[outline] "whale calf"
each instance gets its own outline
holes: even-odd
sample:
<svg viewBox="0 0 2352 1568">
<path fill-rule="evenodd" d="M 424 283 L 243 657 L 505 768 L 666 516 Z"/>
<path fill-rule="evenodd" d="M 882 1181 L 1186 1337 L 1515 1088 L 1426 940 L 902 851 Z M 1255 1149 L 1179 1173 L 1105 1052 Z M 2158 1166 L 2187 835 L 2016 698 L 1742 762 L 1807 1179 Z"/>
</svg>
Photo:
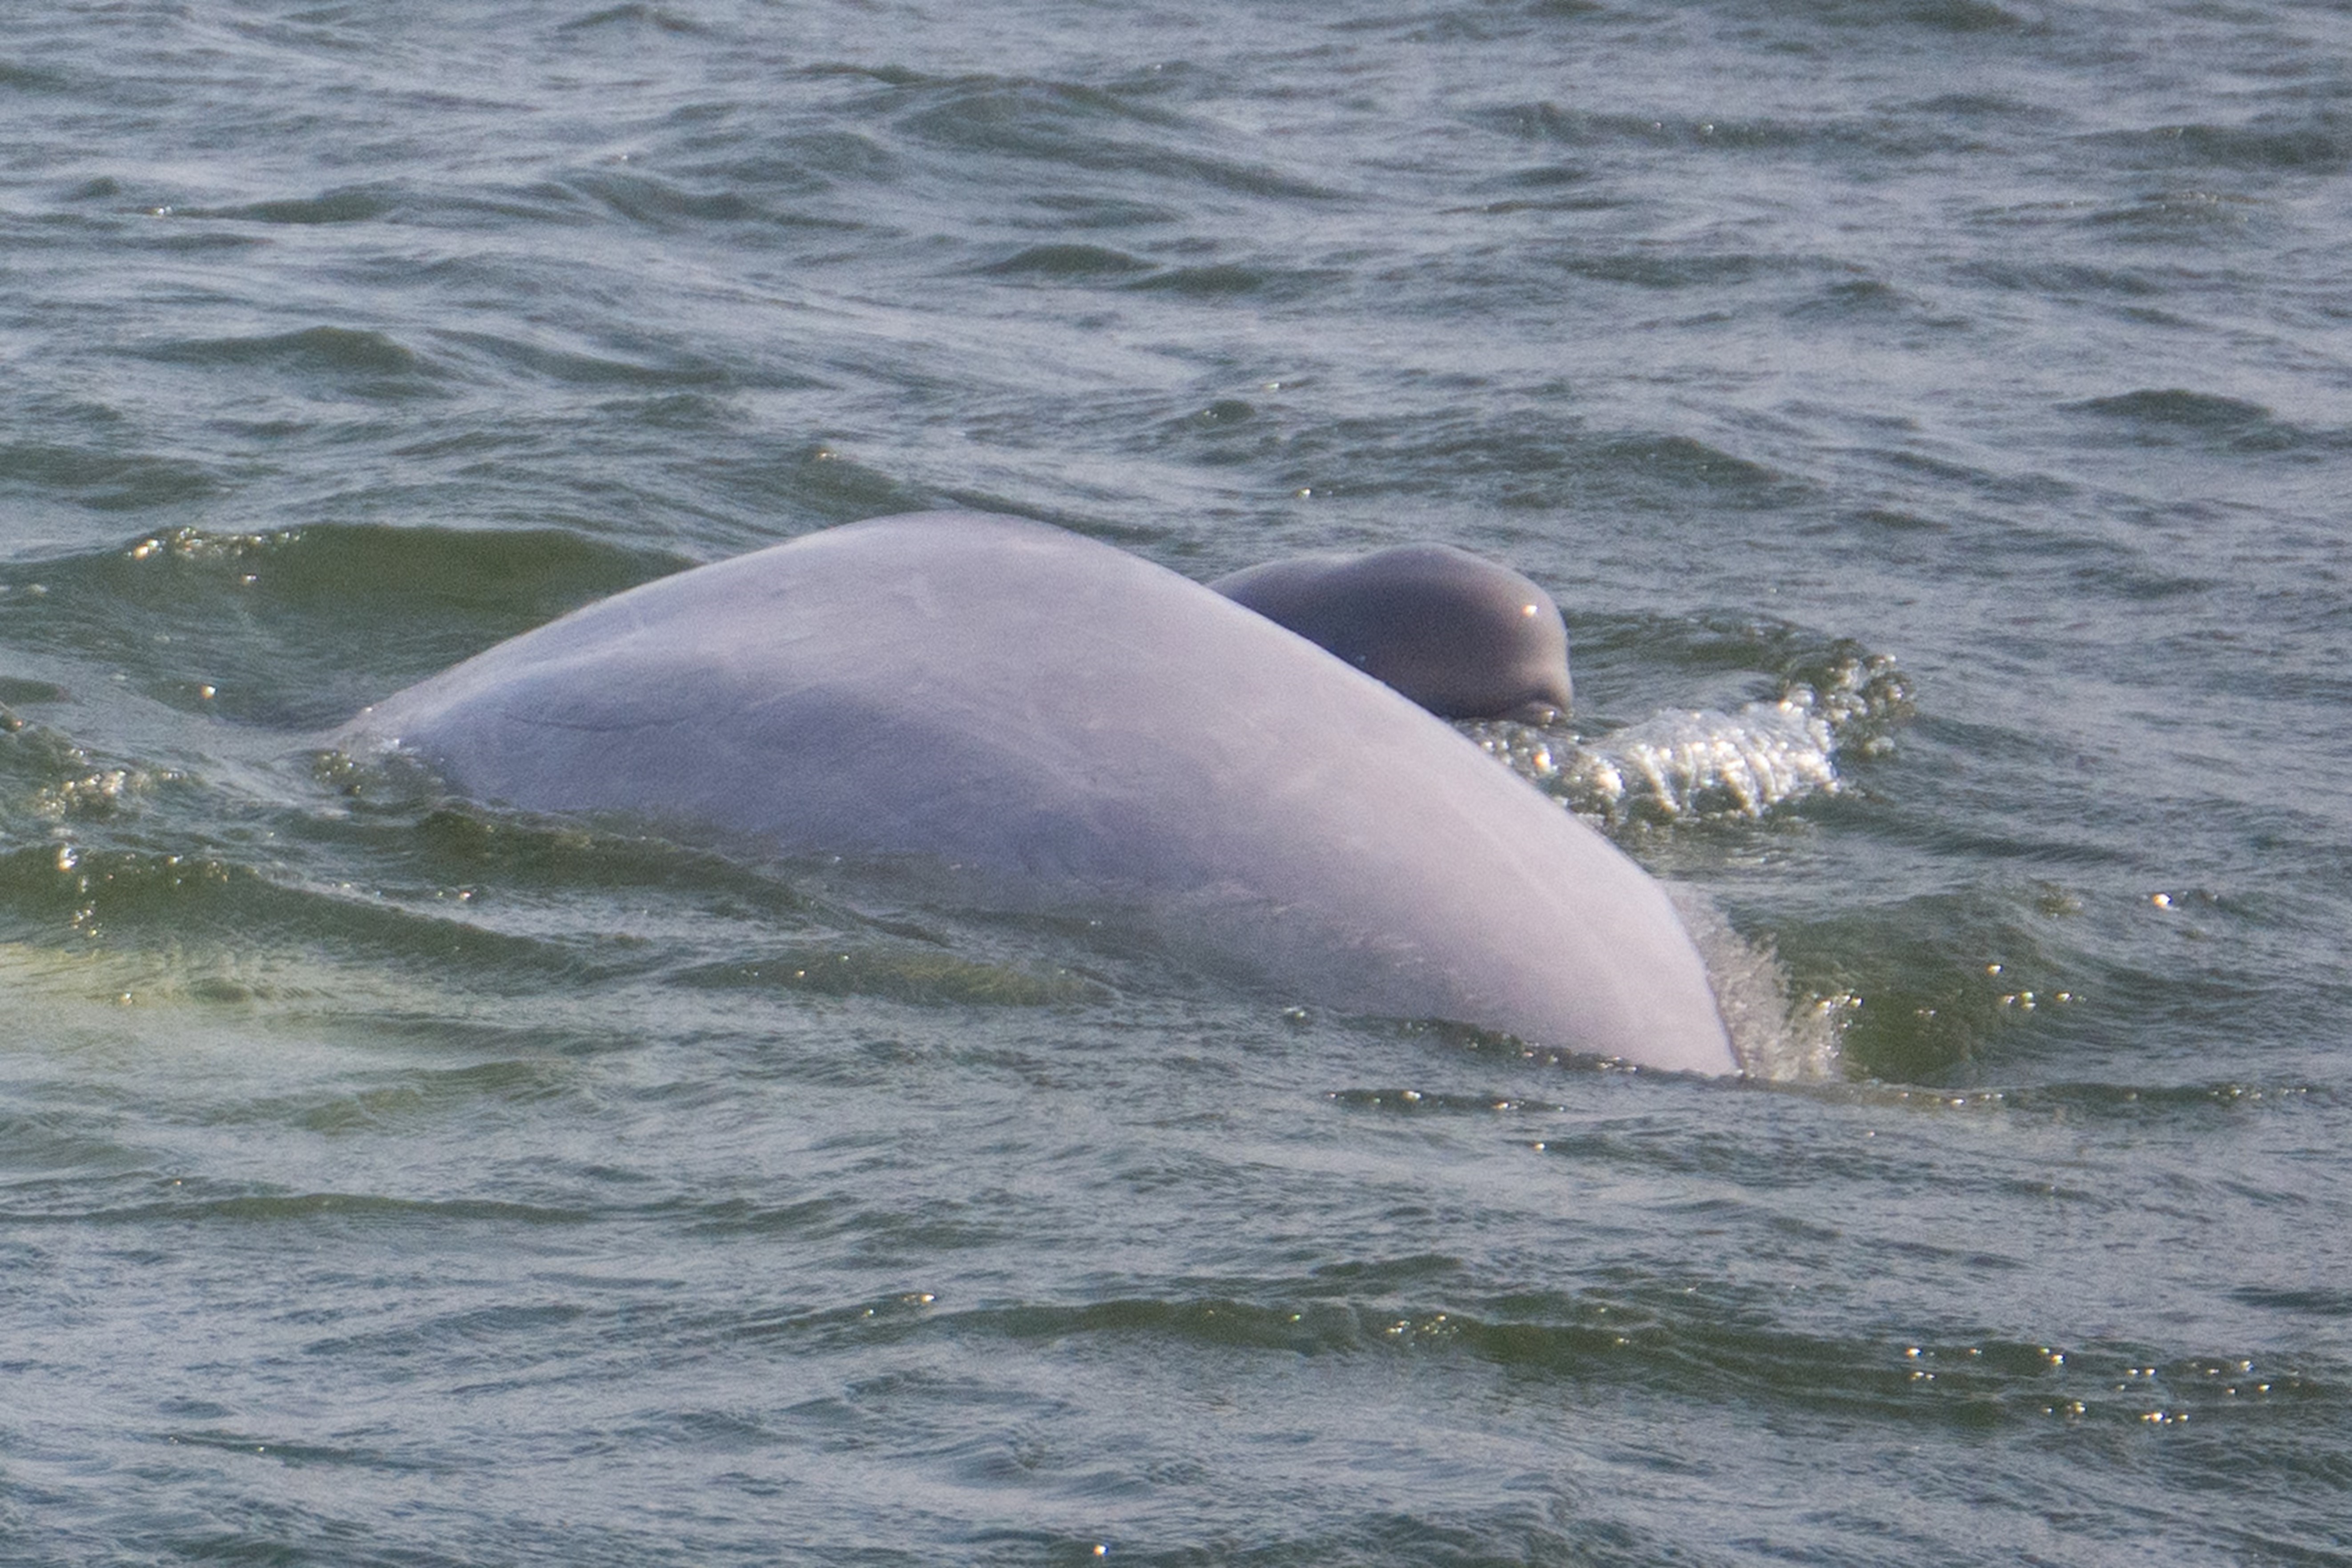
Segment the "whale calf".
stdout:
<svg viewBox="0 0 2352 1568">
<path fill-rule="evenodd" d="M 1572 697 L 1565 624 L 1556 604 L 1545 589 L 1516 572 L 1450 545 L 1417 542 L 1358 555 L 1327 554 L 1277 560 L 1213 580 L 1208 586 L 1294 631 L 1445 719 L 1522 718 L 1539 722 L 1570 710 Z"/>
<path fill-rule="evenodd" d="M 965 879 L 986 899 L 1097 900 L 1129 910 L 1179 950 L 1238 968 L 1297 999 L 1356 1013 L 1448 1019 L 1646 1067 L 1722 1075 L 1739 1070 L 1701 957 L 1661 886 L 1607 841 L 1402 694 L 1234 599 L 1109 545 L 1037 522 L 981 513 L 932 512 L 856 522 L 649 583 L 517 637 L 362 711 L 331 739 L 356 757 L 393 749 L 421 758 L 458 795 L 533 811 L 606 814 L 752 841 L 782 853 L 916 859 Z"/>
</svg>

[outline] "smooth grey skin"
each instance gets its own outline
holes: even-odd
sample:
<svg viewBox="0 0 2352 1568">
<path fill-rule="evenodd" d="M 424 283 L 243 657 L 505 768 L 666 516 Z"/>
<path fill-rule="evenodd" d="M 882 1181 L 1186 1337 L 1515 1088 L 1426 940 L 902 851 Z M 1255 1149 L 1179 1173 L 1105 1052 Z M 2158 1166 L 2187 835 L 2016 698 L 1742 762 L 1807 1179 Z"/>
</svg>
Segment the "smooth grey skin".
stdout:
<svg viewBox="0 0 2352 1568">
<path fill-rule="evenodd" d="M 1450 1019 L 1652 1068 L 1724 1075 L 1738 1070 L 1701 958 L 1661 887 L 1606 841 L 1425 710 L 1304 639 L 1210 589 L 1103 543 L 1020 519 L 943 511 L 853 523 L 643 585 L 509 641 L 362 712 L 333 741 L 357 755 L 394 746 L 425 759 L 457 793 L 528 810 L 604 813 L 756 842 L 776 852 L 914 859 L 1010 908 L 1107 900 L 1180 951 L 1244 972 L 1302 1000 L 1358 1013 Z"/>
<path fill-rule="evenodd" d="M 1519 718 L 1538 721 L 1570 710 L 1572 695 L 1565 625 L 1555 602 L 1539 585 L 1515 571 L 1449 545 L 1423 542 L 1358 555 L 1312 555 L 1276 561 L 1215 579 L 1207 585 L 1297 633 L 1446 719 Z"/>
</svg>

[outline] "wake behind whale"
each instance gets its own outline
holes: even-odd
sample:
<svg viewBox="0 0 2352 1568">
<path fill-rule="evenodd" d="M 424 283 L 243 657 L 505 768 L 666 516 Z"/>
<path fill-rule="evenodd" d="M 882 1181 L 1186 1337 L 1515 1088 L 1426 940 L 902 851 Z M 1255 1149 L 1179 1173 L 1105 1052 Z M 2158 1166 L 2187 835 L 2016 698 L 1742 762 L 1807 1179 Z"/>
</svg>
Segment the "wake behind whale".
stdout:
<svg viewBox="0 0 2352 1568">
<path fill-rule="evenodd" d="M 916 858 L 967 879 L 982 895 L 1107 899 L 1139 910 L 1171 943 L 1244 968 L 1304 999 L 1358 1012 L 1451 1019 L 1642 1066 L 1719 1074 L 1739 1068 L 1700 952 L 1663 889 L 1612 845 L 1390 686 L 1232 599 L 1108 545 L 1034 522 L 981 513 L 928 513 L 849 525 L 643 585 L 518 637 L 364 710 L 336 739 L 355 754 L 394 748 L 424 759 L 460 794 L 533 811 L 605 813 L 755 840 L 782 852 Z"/>
</svg>

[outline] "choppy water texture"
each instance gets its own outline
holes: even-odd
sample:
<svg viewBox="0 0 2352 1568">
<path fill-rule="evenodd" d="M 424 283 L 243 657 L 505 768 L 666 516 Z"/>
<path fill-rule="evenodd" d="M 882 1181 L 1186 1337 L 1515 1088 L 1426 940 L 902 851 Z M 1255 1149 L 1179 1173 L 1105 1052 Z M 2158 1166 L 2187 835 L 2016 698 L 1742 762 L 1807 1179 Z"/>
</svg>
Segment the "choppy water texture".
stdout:
<svg viewBox="0 0 2352 1568">
<path fill-rule="evenodd" d="M 2344 934 L 2352 925 L 2347 750 L 2352 23 L 2332 5 L 1344 0 L 1327 5 L 133 3 L 30 7 L 0 43 L 0 1561 L 64 1563 L 2352 1563 L 2352 1258 Z M 599 594 L 834 522 L 942 502 L 1053 519 L 1203 578 L 1284 552 L 1439 539 L 1506 558 L 1555 591 L 1577 644 L 1576 733 L 1479 737 L 1780 958 L 1794 1001 L 1844 1018 L 1840 1072 L 1781 1089 L 1613 1072 L 1439 1026 L 1308 1013 L 1073 922 L 948 910 L 855 868 L 767 867 L 601 825 L 526 821 L 353 782 L 307 748 L 355 707 Z"/>
</svg>

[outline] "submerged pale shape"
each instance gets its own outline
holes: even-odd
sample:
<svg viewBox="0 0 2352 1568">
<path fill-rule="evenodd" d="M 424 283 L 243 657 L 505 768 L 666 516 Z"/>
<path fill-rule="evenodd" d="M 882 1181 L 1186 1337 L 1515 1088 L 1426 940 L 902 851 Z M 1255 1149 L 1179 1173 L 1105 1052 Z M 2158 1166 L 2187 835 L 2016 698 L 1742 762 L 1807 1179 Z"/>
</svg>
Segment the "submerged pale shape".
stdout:
<svg viewBox="0 0 2352 1568">
<path fill-rule="evenodd" d="M 644 585 L 512 640 L 365 711 L 340 737 L 347 746 L 397 743 L 424 756 L 463 793 L 533 810 L 609 811 L 759 838 L 784 851 L 932 857 L 992 886 L 1081 893 L 1129 902 L 1181 947 L 1240 965 L 1307 999 L 1355 1011 L 1450 1018 L 1650 1066 L 1724 1074 L 1736 1067 L 1701 959 L 1659 885 L 1604 840 L 1416 705 L 1246 608 L 1116 548 L 1033 522 L 979 514 L 929 513 L 850 525 Z"/>
</svg>

